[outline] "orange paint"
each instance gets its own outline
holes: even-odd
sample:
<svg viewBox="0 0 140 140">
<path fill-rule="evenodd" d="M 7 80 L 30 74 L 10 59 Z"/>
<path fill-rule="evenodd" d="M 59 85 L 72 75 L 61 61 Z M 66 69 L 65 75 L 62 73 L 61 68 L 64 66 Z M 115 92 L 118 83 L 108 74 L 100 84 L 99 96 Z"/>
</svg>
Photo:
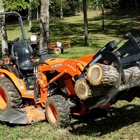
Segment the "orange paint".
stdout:
<svg viewBox="0 0 140 140">
<path fill-rule="evenodd" d="M 1 93 L 0 93 L 0 109 L 5 109 L 7 105 L 7 100 L 6 100 L 6 97 L 4 97 L 4 95 L 1 95 Z M 1 91 L 0 91 L 1 92 Z"/>
<path fill-rule="evenodd" d="M 75 95 L 76 94 L 74 88 L 74 86 L 72 82 L 71 77 L 69 78 L 65 80 L 64 80 L 66 87 L 66 89 L 69 95 Z"/>
<path fill-rule="evenodd" d="M 60 73 L 52 79 L 50 80 L 48 84 L 50 84 L 54 82 L 64 75 L 65 73 L 65 71 L 63 71 Z"/>
<path fill-rule="evenodd" d="M 85 62 L 87 62 L 87 63 L 91 61 L 92 59 L 93 61 L 94 54 L 89 55 L 78 58 L 77 59 L 77 60 Z"/>
<path fill-rule="evenodd" d="M 47 95 L 48 90 L 48 86 L 47 88 L 48 82 L 46 77 L 46 73 L 45 72 L 41 72 L 43 73 L 40 73 L 40 75 L 37 80 L 38 82 L 39 80 L 40 92 L 41 97 L 39 99 L 40 104 L 41 103 L 44 108 L 45 104 L 45 103 L 47 99 L 48 93 Z"/>
<path fill-rule="evenodd" d="M 13 73 L 8 71 L 9 70 L 1 69 L 0 70 L 0 77 L 4 77 L 2 76 L 7 75 L 11 80 L 17 88 L 21 94 L 25 93 L 27 90 L 26 91 L 26 86 L 23 80 L 24 79 L 20 79 L 16 77 Z"/>
<path fill-rule="evenodd" d="M 58 119 L 58 117 L 57 112 L 54 106 L 50 104 L 48 107 L 47 112 L 48 110 L 49 119 L 52 121 L 50 122 L 56 123 Z"/>
<path fill-rule="evenodd" d="M 101 106 L 100 109 L 104 109 L 110 107 L 112 105 L 110 104 L 106 104 L 108 105 Z"/>
<path fill-rule="evenodd" d="M 34 99 L 34 94 L 26 94 L 26 92 L 22 94 L 22 97 L 25 98 Z"/>
<path fill-rule="evenodd" d="M 33 106 L 28 106 L 22 109 L 27 113 L 26 115 L 28 119 L 28 124 L 29 124 L 40 121 L 46 120 L 45 110 L 40 108 L 36 108 Z"/>
</svg>

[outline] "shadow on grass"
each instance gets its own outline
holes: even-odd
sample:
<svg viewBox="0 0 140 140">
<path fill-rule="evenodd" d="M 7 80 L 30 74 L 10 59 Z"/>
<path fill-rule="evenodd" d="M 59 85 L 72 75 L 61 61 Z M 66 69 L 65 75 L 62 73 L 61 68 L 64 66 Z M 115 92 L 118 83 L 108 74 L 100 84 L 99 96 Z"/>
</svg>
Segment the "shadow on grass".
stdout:
<svg viewBox="0 0 140 140">
<path fill-rule="evenodd" d="M 96 36 L 96 34 L 103 34 L 114 37 L 122 36 L 128 32 L 132 32 L 133 35 L 139 35 L 140 30 L 139 21 L 139 17 L 137 13 L 135 11 L 135 14 L 131 12 L 131 13 L 128 11 L 117 11 L 113 12 L 107 12 L 105 16 L 105 29 L 103 32 L 101 28 L 102 17 L 100 16 L 92 18 L 89 19 L 89 34 Z M 84 29 L 83 22 L 84 21 L 80 20 L 75 23 L 62 22 L 64 21 L 62 20 L 55 20 L 50 23 L 50 38 L 55 39 L 65 39 L 69 38 L 71 40 L 72 44 L 72 46 L 83 46 L 84 40 Z M 94 41 L 98 39 L 95 36 Z M 90 40 L 89 41 L 90 43 Z"/>
<path fill-rule="evenodd" d="M 132 11 L 123 10 L 119 10 L 117 11 L 113 11 L 105 12 L 105 28 L 103 32 L 102 29 L 102 25 L 101 27 L 102 19 L 101 15 L 91 18 L 88 19 L 89 25 L 89 36 L 91 36 L 94 35 L 93 41 L 95 41 L 99 38 L 95 36 L 98 34 L 98 35 L 103 34 L 109 36 L 115 37 L 122 36 L 128 32 L 132 32 L 133 35 L 138 35 L 140 31 L 140 25 L 139 21 L 140 17 L 137 12 L 138 11 L 130 10 Z M 76 22 L 72 23 L 66 22 L 65 19 L 50 19 L 50 28 L 49 26 L 50 42 L 51 42 L 59 40 L 71 40 L 71 46 L 83 46 L 84 42 L 84 25 L 83 20 L 77 20 Z M 38 22 L 33 21 L 33 26 L 31 32 L 39 35 L 39 31 L 40 31 Z M 17 27 L 18 23 L 13 24 L 15 25 L 9 25 L 8 29 L 11 30 L 13 30 Z M 27 21 L 23 23 L 26 25 L 28 25 Z M 91 40 L 90 38 L 90 37 L 89 38 L 89 44 Z"/>
<path fill-rule="evenodd" d="M 102 118 L 106 117 L 105 114 L 106 116 L 105 112 L 102 112 L 88 115 L 84 117 L 82 123 L 83 122 L 87 125 L 84 125 L 80 126 L 75 129 L 71 130 L 71 133 L 75 135 L 82 135 L 93 136 L 93 135 L 97 137 L 113 132 L 120 129 L 120 128 L 128 126 L 132 124 L 140 121 L 140 107 L 139 105 L 131 104 L 132 105 L 127 105 L 120 108 L 114 108 L 114 111 L 112 111 L 116 114 L 111 118 L 112 117 L 107 117 L 106 119 L 102 119 L 97 121 L 96 117 L 97 118 Z M 77 121 L 70 125 L 73 127 L 81 122 Z M 100 114 L 100 116 L 97 116 L 97 114 Z"/>
<path fill-rule="evenodd" d="M 105 29 L 103 32 L 101 29 L 102 18 L 100 14 L 99 16 L 94 18 L 91 18 L 87 21 L 89 21 L 89 31 L 92 33 L 99 33 L 100 31 L 104 34 L 109 35 L 116 37 L 125 34 L 127 32 L 131 32 L 136 35 L 139 34 L 140 30 L 139 26 L 140 28 L 139 22 L 140 18 L 139 13 L 135 10 L 125 10 L 127 9 L 123 10 L 111 11 L 105 12 Z M 99 23 L 100 23 L 100 25 L 96 24 Z M 94 25 L 94 21 L 96 21 L 95 23 Z"/>
</svg>

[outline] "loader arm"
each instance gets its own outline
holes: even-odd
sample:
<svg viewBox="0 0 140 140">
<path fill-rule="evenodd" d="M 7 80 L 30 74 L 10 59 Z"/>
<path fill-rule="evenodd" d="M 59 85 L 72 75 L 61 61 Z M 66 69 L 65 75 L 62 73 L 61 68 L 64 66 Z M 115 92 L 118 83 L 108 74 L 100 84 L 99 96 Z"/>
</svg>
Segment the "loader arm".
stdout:
<svg viewBox="0 0 140 140">
<path fill-rule="evenodd" d="M 88 58 L 88 60 L 90 60 L 85 67 L 81 75 L 78 75 L 74 77 L 77 79 L 83 78 L 86 72 L 89 67 L 96 63 L 106 63 L 107 65 L 113 63 L 115 67 L 116 67 L 118 71 L 121 75 L 121 80 L 124 81 L 124 73 L 123 68 L 127 66 L 128 67 L 132 66 L 133 64 L 139 60 L 140 60 L 140 47 L 138 43 L 138 39 L 134 37 L 133 37 L 131 33 L 127 33 L 119 42 L 112 41 L 108 43 L 100 50 L 94 55 L 90 55 L 84 58 Z M 117 45 L 121 43 L 124 39 L 127 39 L 126 43 L 124 43 L 121 47 L 117 49 Z M 83 58 L 81 58 L 82 61 L 84 57 Z M 90 58 L 92 57 L 92 59 Z M 80 58 L 78 59 L 80 60 Z"/>
</svg>

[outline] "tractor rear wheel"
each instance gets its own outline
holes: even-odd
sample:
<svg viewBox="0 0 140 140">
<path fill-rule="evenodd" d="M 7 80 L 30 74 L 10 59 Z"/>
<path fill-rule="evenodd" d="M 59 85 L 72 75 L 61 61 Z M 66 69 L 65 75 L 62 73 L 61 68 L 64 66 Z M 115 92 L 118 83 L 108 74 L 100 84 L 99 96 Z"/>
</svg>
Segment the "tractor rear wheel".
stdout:
<svg viewBox="0 0 140 140">
<path fill-rule="evenodd" d="M 59 95 L 54 95 L 50 97 L 49 97 L 47 101 L 46 102 L 46 113 L 47 119 L 50 124 L 55 127 L 67 127 L 70 122 L 70 108 L 67 102 L 63 96 Z"/>
<path fill-rule="evenodd" d="M 11 108 L 19 108 L 21 105 L 22 100 L 21 96 L 15 86 L 9 78 L 5 77 L 1 77 L 0 80 L 0 112 L 3 112 L 9 110 Z"/>
</svg>

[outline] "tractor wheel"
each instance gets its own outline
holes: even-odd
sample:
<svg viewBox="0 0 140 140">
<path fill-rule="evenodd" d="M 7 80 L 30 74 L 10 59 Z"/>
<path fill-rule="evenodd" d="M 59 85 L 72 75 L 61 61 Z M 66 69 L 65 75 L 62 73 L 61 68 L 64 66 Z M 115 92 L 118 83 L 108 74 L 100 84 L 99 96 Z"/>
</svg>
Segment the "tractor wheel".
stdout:
<svg viewBox="0 0 140 140">
<path fill-rule="evenodd" d="M 1 79 L 0 77 L 0 112 L 3 112 L 9 110 L 11 108 L 19 108 L 21 104 L 22 100 L 21 96 L 15 86 L 12 82 L 11 80 L 6 77 L 2 77 Z"/>
<path fill-rule="evenodd" d="M 50 97 L 49 97 L 47 101 L 46 102 L 46 113 L 47 119 L 50 124 L 55 127 L 67 127 L 70 122 L 71 118 L 70 117 L 70 109 L 68 104 L 67 103 L 67 102 L 63 96 L 58 95 L 54 95 Z"/>
<path fill-rule="evenodd" d="M 56 48 L 55 47 L 54 52 L 56 55 L 63 53 L 61 51 L 61 48 Z"/>
</svg>

